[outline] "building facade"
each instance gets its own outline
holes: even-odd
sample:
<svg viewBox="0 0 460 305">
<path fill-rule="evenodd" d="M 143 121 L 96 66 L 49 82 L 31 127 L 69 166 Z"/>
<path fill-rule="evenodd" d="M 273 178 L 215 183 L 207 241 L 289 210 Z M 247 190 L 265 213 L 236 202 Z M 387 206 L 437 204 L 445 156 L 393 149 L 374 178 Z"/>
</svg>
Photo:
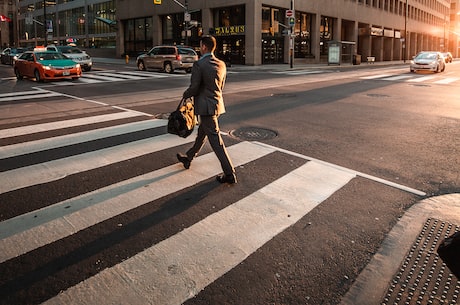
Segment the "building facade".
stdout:
<svg viewBox="0 0 460 305">
<path fill-rule="evenodd" d="M 238 64 L 257 65 L 263 64 L 297 62 L 321 63 L 330 61 L 329 46 L 337 41 L 340 48 L 340 61 L 349 62 L 357 53 L 365 61 L 368 56 L 374 57 L 376 61 L 407 60 L 421 50 L 449 50 L 458 58 L 458 25 L 457 0 L 331 0 L 315 1 L 293 0 L 111 0 L 9 0 L 17 2 L 17 17 L 13 24 L 17 33 L 14 43 L 27 46 L 52 42 L 62 44 L 71 42 L 85 48 L 112 48 L 114 56 L 135 55 L 147 51 L 153 46 L 163 44 L 181 44 L 198 48 L 200 35 L 213 34 L 217 38 L 219 56 Z"/>
<path fill-rule="evenodd" d="M 119 23 L 117 39 L 117 49 L 120 54 L 134 54 L 144 51 L 157 44 L 184 44 L 196 47 L 200 35 L 211 33 L 217 37 L 220 55 L 230 58 L 232 62 L 253 65 L 289 62 L 292 50 L 295 61 L 301 61 L 317 63 L 328 61 L 329 45 L 331 41 L 338 41 L 342 48 L 342 60 L 350 61 L 353 55 L 358 54 L 364 59 L 372 55 L 376 61 L 408 60 L 420 50 L 442 50 L 450 36 L 444 34 L 449 27 L 451 4 L 451 0 L 326 0 L 322 1 L 280 0 L 190 0 L 186 1 L 162 0 L 160 5 L 154 5 L 152 0 L 139 0 L 134 7 L 130 0 L 117 0 L 117 15 Z M 290 19 L 285 16 L 293 12 L 294 21 L 291 29 Z"/>
<path fill-rule="evenodd" d="M 24 47 L 54 43 L 57 44 L 64 44 L 73 43 L 79 46 L 89 48 L 115 48 L 116 44 L 116 4 L 114 0 L 17 0 L 17 40 L 19 44 Z"/>
</svg>

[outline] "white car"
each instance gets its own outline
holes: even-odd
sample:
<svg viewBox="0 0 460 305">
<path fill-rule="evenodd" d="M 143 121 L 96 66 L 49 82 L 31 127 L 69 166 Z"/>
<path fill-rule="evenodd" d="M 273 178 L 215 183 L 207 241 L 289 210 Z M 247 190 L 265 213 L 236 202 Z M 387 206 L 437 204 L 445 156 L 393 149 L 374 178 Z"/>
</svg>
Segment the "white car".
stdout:
<svg viewBox="0 0 460 305">
<path fill-rule="evenodd" d="M 92 60 L 90 56 L 84 51 L 83 51 L 76 47 L 70 46 L 62 46 L 50 45 L 46 47 L 46 50 L 51 51 L 55 51 L 59 52 L 63 54 L 67 57 L 71 59 L 80 64 L 81 67 L 83 71 L 90 71 L 92 67 Z"/>
<path fill-rule="evenodd" d="M 445 69 L 445 59 L 441 52 L 433 51 L 422 51 L 413 58 L 410 63 L 410 72 L 422 71 L 443 72 Z"/>
</svg>

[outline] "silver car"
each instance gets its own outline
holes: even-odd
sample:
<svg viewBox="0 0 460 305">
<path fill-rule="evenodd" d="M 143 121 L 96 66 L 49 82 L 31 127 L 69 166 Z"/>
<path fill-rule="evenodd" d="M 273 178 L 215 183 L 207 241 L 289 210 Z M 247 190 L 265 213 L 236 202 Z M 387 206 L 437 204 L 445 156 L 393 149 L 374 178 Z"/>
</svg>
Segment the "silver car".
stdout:
<svg viewBox="0 0 460 305">
<path fill-rule="evenodd" d="M 136 63 L 139 70 L 156 69 L 161 70 L 167 73 L 172 73 L 176 70 L 184 70 L 188 73 L 190 73 L 194 62 L 198 60 L 198 55 L 193 49 L 179 46 L 158 46 L 152 48 L 150 51 L 137 57 Z"/>
<path fill-rule="evenodd" d="M 93 63 L 91 57 L 84 51 L 83 51 L 76 47 L 70 46 L 62 46 L 50 45 L 45 48 L 49 51 L 55 51 L 59 52 L 63 54 L 67 57 L 80 64 L 81 67 L 83 71 L 90 71 L 92 67 Z"/>
<path fill-rule="evenodd" d="M 410 72 L 422 71 L 443 72 L 445 69 L 445 59 L 441 52 L 433 51 L 422 51 L 413 58 L 410 63 Z"/>
</svg>

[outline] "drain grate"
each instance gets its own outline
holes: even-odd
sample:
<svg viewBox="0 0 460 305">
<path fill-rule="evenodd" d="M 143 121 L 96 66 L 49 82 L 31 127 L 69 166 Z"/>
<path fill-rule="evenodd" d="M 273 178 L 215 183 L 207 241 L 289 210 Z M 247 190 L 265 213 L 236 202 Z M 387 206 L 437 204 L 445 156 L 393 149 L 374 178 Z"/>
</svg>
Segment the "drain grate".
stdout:
<svg viewBox="0 0 460 305">
<path fill-rule="evenodd" d="M 265 140 L 271 139 L 276 137 L 278 135 L 275 131 L 267 129 L 255 127 L 243 127 L 235 130 L 230 131 L 230 135 L 236 138 L 237 138 L 248 141 Z"/>
<path fill-rule="evenodd" d="M 445 304 L 454 305 L 459 304 L 460 283 L 443 262 L 436 252 L 439 244 L 442 240 L 457 231 L 460 231 L 460 227 L 452 224 L 435 219 L 429 218 L 425 223 L 423 228 L 410 250 L 396 275 L 392 281 L 386 295 L 381 303 L 383 305 L 405 304 L 410 305 L 417 304 Z"/>
</svg>

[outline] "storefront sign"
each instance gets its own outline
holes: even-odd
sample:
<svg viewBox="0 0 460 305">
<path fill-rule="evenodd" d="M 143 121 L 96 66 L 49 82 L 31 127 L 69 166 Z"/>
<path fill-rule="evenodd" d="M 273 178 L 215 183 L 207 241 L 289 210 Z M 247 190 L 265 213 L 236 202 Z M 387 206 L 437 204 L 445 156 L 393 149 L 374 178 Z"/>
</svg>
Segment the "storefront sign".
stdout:
<svg viewBox="0 0 460 305">
<path fill-rule="evenodd" d="M 384 29 L 384 36 L 387 37 L 391 37 L 391 38 L 395 37 L 395 35 L 394 30 Z"/>
<path fill-rule="evenodd" d="M 244 35 L 245 33 L 245 26 L 243 25 L 237 25 L 237 26 L 217 27 L 214 28 L 214 35 L 217 36 L 223 36 L 240 35 Z"/>
<path fill-rule="evenodd" d="M 383 36 L 383 29 L 374 27 L 371 27 L 371 35 L 376 36 Z"/>
</svg>

